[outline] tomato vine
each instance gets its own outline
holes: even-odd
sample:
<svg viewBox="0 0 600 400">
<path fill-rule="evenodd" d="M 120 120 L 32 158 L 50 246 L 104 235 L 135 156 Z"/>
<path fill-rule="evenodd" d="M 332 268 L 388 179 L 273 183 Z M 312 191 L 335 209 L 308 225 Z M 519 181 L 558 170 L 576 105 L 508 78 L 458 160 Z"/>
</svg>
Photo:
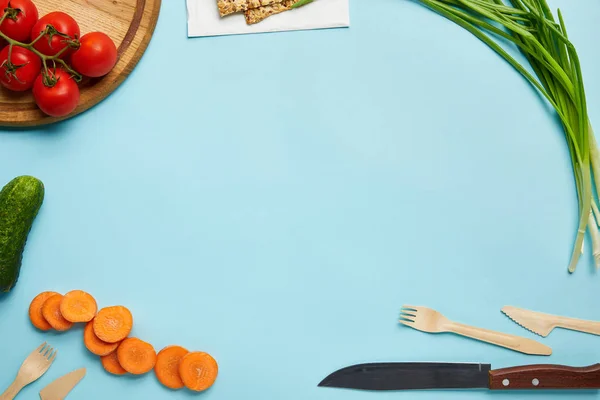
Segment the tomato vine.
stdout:
<svg viewBox="0 0 600 400">
<path fill-rule="evenodd" d="M 78 37 L 73 38 L 59 31 L 50 24 L 30 43 L 25 43 L 12 39 L 0 30 L 0 38 L 4 39 L 8 44 L 9 48 L 7 61 L 2 65 L 7 73 L 11 73 L 17 81 L 16 71 L 24 65 L 13 65 L 11 61 L 12 50 L 15 45 L 26 49 L 34 53 L 41 59 L 42 63 L 43 71 L 42 70 L 44 85 L 52 87 L 57 83 L 56 73 L 50 73 L 49 68 L 49 63 L 56 72 L 57 63 L 67 72 L 71 75 L 76 82 L 80 82 L 83 76 L 70 67 L 64 60 L 60 58 L 64 53 L 70 49 L 78 49 L 80 45 Z M 62 37 L 66 46 L 60 50 L 56 55 L 49 56 L 42 53 L 34 47 L 35 44 L 47 35 L 49 43 L 55 35 Z M 0 18 L 0 27 L 7 18 L 16 20 L 20 10 L 9 6 L 4 10 L 4 14 Z"/>
</svg>

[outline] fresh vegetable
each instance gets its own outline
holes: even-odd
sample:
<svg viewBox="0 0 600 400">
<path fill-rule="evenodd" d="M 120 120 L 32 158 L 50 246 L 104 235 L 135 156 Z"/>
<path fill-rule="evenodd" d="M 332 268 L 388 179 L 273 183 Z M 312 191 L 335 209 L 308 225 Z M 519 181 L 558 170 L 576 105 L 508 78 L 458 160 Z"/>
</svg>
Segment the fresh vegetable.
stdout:
<svg viewBox="0 0 600 400">
<path fill-rule="evenodd" d="M 133 318 L 131 312 L 126 307 L 120 306 L 112 306 L 101 309 L 93 320 L 93 326 L 94 332 L 99 339 L 108 343 L 116 343 L 126 338 L 129 334 L 133 325 Z"/>
<path fill-rule="evenodd" d="M 545 0 L 509 0 L 509 5 L 500 0 L 419 0 L 426 6 L 461 26 L 481 40 L 508 62 L 544 96 L 556 111 L 563 125 L 572 163 L 578 196 L 579 220 L 575 242 L 568 270 L 574 272 L 584 248 L 584 234 L 589 229 L 596 266 L 600 268 L 600 241 L 598 199 L 594 194 L 593 186 L 600 189 L 600 155 L 588 115 L 586 98 L 580 61 L 575 47 L 568 37 L 565 22 L 559 9 L 556 18 Z M 514 44 L 527 59 L 529 66 L 523 65 L 501 46 L 507 42 Z"/>
<path fill-rule="evenodd" d="M 50 291 L 46 291 L 39 294 L 34 298 L 30 304 L 29 311 L 29 316 L 30 320 L 35 327 L 43 331 L 49 331 L 52 327 L 46 320 L 42 314 L 42 307 L 45 301 L 51 296 L 58 295 L 58 293 Z"/>
<path fill-rule="evenodd" d="M 108 372 L 115 375 L 123 375 L 128 372 L 119 364 L 117 352 L 115 351 L 105 356 L 101 356 L 101 362 L 104 369 Z"/>
<path fill-rule="evenodd" d="M 127 372 L 137 375 L 144 374 L 153 369 L 156 363 L 157 355 L 152 345 L 137 338 L 127 338 L 120 344 L 117 350 L 117 355 L 119 363 Z"/>
<path fill-rule="evenodd" d="M 11 39 L 22 42 L 26 42 L 30 37 L 31 30 L 38 20 L 38 10 L 34 3 L 30 0 L 0 0 L 0 11 L 5 12 L 7 16 L 1 24 L 0 27 L 0 31 Z"/>
<path fill-rule="evenodd" d="M 25 48 L 17 46 L 6 47 L 0 51 L 0 83 L 9 90 L 16 91 L 23 91 L 31 89 L 35 80 L 40 73 L 41 69 L 41 60 L 36 54 Z"/>
<path fill-rule="evenodd" d="M 55 294 L 55 295 L 48 297 L 45 301 L 42 306 L 42 314 L 44 318 L 49 324 L 52 328 L 58 331 L 64 331 L 68 330 L 72 327 L 73 323 L 65 319 L 62 315 L 60 311 L 60 305 L 62 301 L 63 296 L 59 294 Z"/>
<path fill-rule="evenodd" d="M 297 2 L 290 6 L 291 9 L 293 9 L 301 7 L 313 2 L 315 0 L 301 0 Z"/>
<path fill-rule="evenodd" d="M 20 176 L 8 183 L 0 192 L 0 291 L 7 292 L 11 290 L 17 282 L 22 263 L 23 252 L 30 230 L 44 199 L 44 187 L 41 181 L 31 176 Z"/>
<path fill-rule="evenodd" d="M 71 59 L 71 63 L 73 68 L 84 76 L 93 77 L 100 77 L 105 75 L 111 71 L 117 62 L 117 47 L 109 36 L 101 32 L 91 32 L 81 37 L 79 49 L 72 54 Z"/>
<path fill-rule="evenodd" d="M 96 301 L 89 293 L 79 290 L 74 290 L 65 294 L 60 305 L 60 310 L 63 317 L 70 322 L 87 322 L 92 320 L 96 314 L 97 310 L 97 305 Z"/>
<path fill-rule="evenodd" d="M 84 329 L 84 343 L 87 349 L 92 353 L 99 356 L 104 356 L 108 355 L 116 350 L 119 346 L 119 342 L 115 343 L 107 343 L 99 339 L 95 334 L 93 330 L 93 321 L 89 321 L 86 325 Z"/>
<path fill-rule="evenodd" d="M 155 367 L 154 368 L 155 374 L 160 383 L 169 388 L 174 389 L 179 389 L 184 387 L 183 381 L 181 379 L 179 371 L 179 366 L 183 357 L 190 352 L 181 346 L 169 346 L 164 348 L 158 353 Z"/>
<path fill-rule="evenodd" d="M 106 75 L 115 65 L 118 57 L 116 46 L 110 37 L 100 32 L 90 32 L 80 39 L 80 29 L 76 21 L 66 13 L 59 11 L 51 12 L 38 20 L 37 10 L 31 0 L 0 0 L 0 25 L 0 82 L 10 90 L 23 91 L 33 88 L 33 95 L 38 106 L 44 113 L 54 117 L 63 117 L 71 113 L 76 109 L 80 96 L 78 84 L 82 79 L 82 72 L 91 78 Z M 81 71 L 72 68 L 67 59 Z"/>
<path fill-rule="evenodd" d="M 79 101 L 80 93 L 77 84 L 67 72 L 60 68 L 48 70 L 47 75 L 42 74 L 37 77 L 33 87 L 33 95 L 37 105 L 43 112 L 51 116 L 58 117 L 64 116 L 69 114 L 76 108 Z"/>
<path fill-rule="evenodd" d="M 93 354 L 99 356 L 104 370 L 115 375 L 123 375 L 127 373 L 138 375 L 144 374 L 153 369 L 159 382 L 167 388 L 176 389 L 187 387 L 194 391 L 201 391 L 211 387 L 218 375 L 218 364 L 209 354 L 202 352 L 191 353 L 181 346 L 167 346 L 157 353 L 151 344 L 136 338 L 127 338 L 132 328 L 133 319 L 129 310 L 122 306 L 113 306 L 101 309 L 84 327 L 83 338 L 85 347 Z M 82 321 L 95 313 L 97 307 L 96 302 L 91 294 L 78 290 L 73 290 L 64 295 L 49 291 L 41 293 L 34 298 L 29 307 L 29 317 L 35 327 L 42 330 L 55 329 L 59 331 L 67 330 L 72 327 L 74 322 L 68 321 L 65 316 L 69 317 L 72 321 Z"/>
<path fill-rule="evenodd" d="M 72 49 L 76 49 L 78 45 L 77 41 L 80 36 L 80 29 L 76 21 L 70 16 L 64 12 L 56 11 L 48 14 L 39 19 L 32 29 L 30 39 L 35 42 L 34 46 L 37 50 L 45 55 L 50 56 L 60 55 L 63 59 L 69 54 Z M 43 34 L 42 39 L 38 37 Z M 71 48 L 64 51 L 67 47 Z"/>
<path fill-rule="evenodd" d="M 195 391 L 204 391 L 213 385 L 218 375 L 218 365 L 212 356 L 204 352 L 191 352 L 184 356 L 181 361 L 179 367 L 180 376 L 185 386 L 189 389 Z"/>
</svg>

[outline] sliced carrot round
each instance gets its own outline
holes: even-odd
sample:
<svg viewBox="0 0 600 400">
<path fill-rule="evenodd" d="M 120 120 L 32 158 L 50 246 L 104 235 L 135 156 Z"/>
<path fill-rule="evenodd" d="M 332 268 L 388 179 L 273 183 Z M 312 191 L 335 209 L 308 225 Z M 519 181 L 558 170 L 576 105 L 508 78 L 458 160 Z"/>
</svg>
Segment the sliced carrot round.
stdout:
<svg viewBox="0 0 600 400">
<path fill-rule="evenodd" d="M 156 364 L 154 368 L 156 376 L 160 383 L 169 388 L 174 389 L 179 389 L 185 386 L 184 385 L 179 373 L 179 366 L 182 359 L 189 351 L 180 346 L 169 346 L 162 349 L 158 354 Z"/>
<path fill-rule="evenodd" d="M 39 294 L 34 298 L 30 304 L 29 311 L 29 317 L 33 325 L 37 328 L 43 331 L 51 330 L 52 327 L 45 319 L 42 314 L 42 307 L 44 302 L 50 297 L 58 294 L 60 294 L 52 291 L 46 291 Z"/>
<path fill-rule="evenodd" d="M 157 357 L 156 352 L 152 345 L 137 338 L 127 338 L 120 344 L 117 350 L 117 355 L 120 365 L 128 372 L 136 375 L 145 374 L 154 368 Z"/>
<path fill-rule="evenodd" d="M 214 358 L 207 353 L 203 352 L 191 352 L 183 357 L 179 366 L 179 370 L 180 376 L 185 386 L 189 389 L 195 391 L 204 391 L 213 385 L 218 375 L 218 365 Z"/>
<path fill-rule="evenodd" d="M 108 372 L 115 375 L 123 375 L 127 373 L 127 372 L 120 364 L 118 360 L 117 353 L 113 352 L 105 356 L 100 357 L 103 368 Z"/>
<path fill-rule="evenodd" d="M 84 343 L 87 349 L 92 353 L 99 356 L 105 356 L 115 351 L 119 345 L 119 343 L 107 343 L 99 339 L 95 334 L 93 330 L 93 321 L 89 321 L 86 325 L 84 329 Z"/>
<path fill-rule="evenodd" d="M 60 305 L 62 301 L 63 296 L 59 294 L 56 294 L 46 299 L 42 307 L 42 314 L 44 318 L 49 324 L 53 328 L 58 331 L 66 331 L 72 327 L 73 323 L 65 319 L 62 315 L 60 309 Z"/>
<path fill-rule="evenodd" d="M 79 290 L 74 290 L 65 294 L 60 305 L 60 310 L 63 317 L 70 322 L 87 322 L 92 320 L 96 314 L 97 310 L 97 305 L 96 301 L 89 293 Z"/>
<path fill-rule="evenodd" d="M 126 338 L 129 334 L 132 328 L 133 322 L 133 318 L 131 312 L 126 307 L 120 306 L 113 306 L 101 309 L 93 321 L 93 330 L 97 337 L 101 340 L 108 343 L 116 343 Z"/>
</svg>

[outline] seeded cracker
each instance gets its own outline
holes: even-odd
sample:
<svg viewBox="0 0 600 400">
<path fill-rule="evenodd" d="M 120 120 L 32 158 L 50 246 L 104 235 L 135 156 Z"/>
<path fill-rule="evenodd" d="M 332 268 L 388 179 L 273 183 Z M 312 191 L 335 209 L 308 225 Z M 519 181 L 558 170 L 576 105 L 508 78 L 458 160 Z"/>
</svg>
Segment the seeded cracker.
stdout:
<svg viewBox="0 0 600 400">
<path fill-rule="evenodd" d="M 292 6 L 303 0 L 283 0 L 282 3 L 269 5 L 253 9 L 249 9 L 245 12 L 245 16 L 247 24 L 255 24 L 262 21 L 270 16 L 284 12 L 292 9 Z"/>
<path fill-rule="evenodd" d="M 221 17 L 234 13 L 239 12 L 243 12 L 248 10 L 282 2 L 284 0 L 218 0 L 217 4 Z"/>
</svg>

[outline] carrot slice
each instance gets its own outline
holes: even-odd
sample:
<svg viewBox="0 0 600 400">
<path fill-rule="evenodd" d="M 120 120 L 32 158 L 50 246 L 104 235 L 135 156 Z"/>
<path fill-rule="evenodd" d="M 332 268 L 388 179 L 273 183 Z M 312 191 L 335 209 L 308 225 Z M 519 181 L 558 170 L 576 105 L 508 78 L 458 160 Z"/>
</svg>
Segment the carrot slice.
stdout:
<svg viewBox="0 0 600 400">
<path fill-rule="evenodd" d="M 119 343 L 107 343 L 99 339 L 95 334 L 93 330 L 93 321 L 89 321 L 86 325 L 84 329 L 84 343 L 87 349 L 92 353 L 99 356 L 105 356 L 115 351 L 119 345 Z"/>
<path fill-rule="evenodd" d="M 34 298 L 30 304 L 29 311 L 29 317 L 33 325 L 40 330 L 45 331 L 49 330 L 52 328 L 51 326 L 42 315 L 42 307 L 44 302 L 50 297 L 58 294 L 60 294 L 52 291 L 46 291 L 39 294 Z"/>
<path fill-rule="evenodd" d="M 189 389 L 195 391 L 204 391 L 213 385 L 218 375 L 218 365 L 212 356 L 204 352 L 191 352 L 183 357 L 179 366 L 179 370 L 180 376 L 185 386 Z"/>
<path fill-rule="evenodd" d="M 42 308 L 42 314 L 44 318 L 49 324 L 53 328 L 58 331 L 65 331 L 71 328 L 73 324 L 72 322 L 66 320 L 62 315 L 60 311 L 60 305 L 64 296 L 56 294 L 51 296 L 43 303 Z"/>
<path fill-rule="evenodd" d="M 137 338 L 127 338 L 120 344 L 117 350 L 117 355 L 120 365 L 129 373 L 137 375 L 144 374 L 153 369 L 156 363 L 157 356 L 155 350 L 152 345 Z"/>
<path fill-rule="evenodd" d="M 89 293 L 79 290 L 75 290 L 67 293 L 64 296 L 60 306 L 60 310 L 63 317 L 70 322 L 87 322 L 93 319 L 97 311 L 97 305 L 96 301 Z"/>
<path fill-rule="evenodd" d="M 167 346 L 158 353 L 156 364 L 154 368 L 155 374 L 160 383 L 169 388 L 174 389 L 179 389 L 185 386 L 184 385 L 179 374 L 179 367 L 181 360 L 189 351 L 180 346 Z"/>
<path fill-rule="evenodd" d="M 120 364 L 117 356 L 117 352 L 113 352 L 105 356 L 100 357 L 103 368 L 108 372 L 115 375 L 123 375 L 127 373 L 127 372 Z"/>
<path fill-rule="evenodd" d="M 101 340 L 108 343 L 116 343 L 126 338 L 130 333 L 133 323 L 133 318 L 131 312 L 126 307 L 120 306 L 114 306 L 101 309 L 93 321 L 93 329 L 96 336 Z"/>
</svg>

